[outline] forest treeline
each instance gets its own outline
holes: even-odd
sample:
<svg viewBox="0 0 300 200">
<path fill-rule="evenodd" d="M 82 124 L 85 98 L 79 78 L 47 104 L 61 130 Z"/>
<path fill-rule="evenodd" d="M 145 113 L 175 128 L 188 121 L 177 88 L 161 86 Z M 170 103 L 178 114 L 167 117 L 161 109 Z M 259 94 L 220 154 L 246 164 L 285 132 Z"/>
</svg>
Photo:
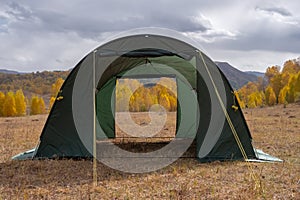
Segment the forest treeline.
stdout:
<svg viewBox="0 0 300 200">
<path fill-rule="evenodd" d="M 272 106 L 278 104 L 287 104 L 296 102 L 300 101 L 300 65 L 299 60 L 293 59 L 285 62 L 281 70 L 281 66 L 272 66 L 267 68 L 264 77 L 259 77 L 256 82 L 250 82 L 238 90 L 237 92 L 239 99 L 240 106 L 243 108 L 247 107 L 252 108 L 266 106 Z"/>
<path fill-rule="evenodd" d="M 137 112 L 143 112 L 151 110 L 154 111 L 158 111 L 162 110 L 162 106 L 166 111 L 177 111 L 177 88 L 175 79 L 172 78 L 162 77 L 156 83 L 152 83 L 151 86 L 144 84 L 137 79 L 121 79 L 117 80 L 116 95 L 116 111 L 120 112 L 124 111 Z"/>
<path fill-rule="evenodd" d="M 51 108 L 60 89 L 60 88 L 64 81 L 62 78 L 57 78 L 57 80 L 52 84 L 50 90 L 46 92 L 51 94 L 50 102 L 48 107 L 46 107 L 45 102 L 43 97 L 36 94 L 31 95 L 31 97 L 29 98 L 25 96 L 22 89 L 19 89 L 15 92 L 11 91 L 11 90 L 5 93 L 1 91 L 0 92 L 0 117 L 7 117 L 24 116 L 28 114 L 32 115 L 41 114 L 47 113 Z"/>
<path fill-rule="evenodd" d="M 14 74 L 10 74 L 0 73 L 0 91 L 4 93 L 11 91 L 16 91 L 21 89 L 27 97 L 28 96 L 32 96 L 29 94 L 41 95 L 39 96 L 45 95 L 49 95 L 51 92 L 51 88 L 53 83 L 59 78 L 61 78 L 65 80 L 68 75 L 70 71 L 45 71 L 41 72 L 24 73 Z"/>
<path fill-rule="evenodd" d="M 12 74 L 0 73 L 0 117 L 23 116 L 28 114 L 32 115 L 46 113 L 50 110 L 54 102 L 58 91 L 64 80 L 68 75 L 70 71 L 42 71 L 44 72 L 21 73 L 16 74 Z"/>
<path fill-rule="evenodd" d="M 49 112 L 63 83 L 70 71 L 57 71 L 51 72 L 46 71 L 26 74 L 8 74 L 0 73 L 0 117 L 13 116 L 18 116 L 40 114 Z M 239 103 L 242 108 L 248 107 L 251 108 L 266 106 L 272 106 L 278 104 L 284 104 L 300 102 L 300 64 L 299 60 L 293 59 L 285 62 L 282 68 L 279 66 L 272 66 L 267 68 L 263 77 L 259 77 L 256 82 L 250 82 L 242 87 L 236 92 Z M 163 77 L 150 86 L 141 82 L 137 79 L 118 79 L 116 90 L 116 111 L 122 111 L 143 112 L 152 109 L 160 110 L 159 104 L 168 111 L 177 111 L 177 87 L 175 79 Z"/>
</svg>

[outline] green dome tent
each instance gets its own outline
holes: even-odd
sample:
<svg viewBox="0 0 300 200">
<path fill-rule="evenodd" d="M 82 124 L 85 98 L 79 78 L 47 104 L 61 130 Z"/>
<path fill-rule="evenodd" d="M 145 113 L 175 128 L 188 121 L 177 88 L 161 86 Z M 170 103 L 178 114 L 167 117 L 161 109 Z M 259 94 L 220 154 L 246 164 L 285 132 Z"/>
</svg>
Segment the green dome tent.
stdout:
<svg viewBox="0 0 300 200">
<path fill-rule="evenodd" d="M 231 160 L 260 159 L 259 155 L 252 145 L 252 138 L 232 88 L 226 78 L 214 62 L 201 51 L 198 44 L 192 40 L 174 31 L 154 28 L 146 28 L 127 32 L 110 39 L 88 54 L 75 66 L 65 81 L 54 104 L 41 134 L 38 146 L 33 150 L 14 157 L 14 159 L 20 159 L 28 157 L 37 158 L 70 157 L 92 157 L 93 151 L 94 138 L 115 138 L 114 99 L 115 88 L 118 77 L 134 76 L 145 77 L 159 77 L 170 76 L 175 77 L 177 85 L 177 98 L 178 102 L 177 113 L 176 135 L 174 141 L 180 142 L 176 146 L 183 151 L 175 156 L 180 156 L 191 142 L 196 142 L 195 157 L 202 162 L 218 160 Z M 170 152 L 175 152 L 173 146 Z M 97 151 L 101 152 L 101 146 Z"/>
</svg>

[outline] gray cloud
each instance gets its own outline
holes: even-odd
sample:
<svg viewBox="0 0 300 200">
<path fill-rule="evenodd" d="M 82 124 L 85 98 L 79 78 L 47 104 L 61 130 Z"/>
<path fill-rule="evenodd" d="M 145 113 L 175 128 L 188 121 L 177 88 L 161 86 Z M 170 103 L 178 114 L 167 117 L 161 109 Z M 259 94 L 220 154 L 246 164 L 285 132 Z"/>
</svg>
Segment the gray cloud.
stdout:
<svg viewBox="0 0 300 200">
<path fill-rule="evenodd" d="M 236 53 L 229 53 L 239 51 L 248 52 L 252 51 L 267 52 L 276 52 L 277 57 L 280 52 L 300 53 L 300 12 L 299 14 L 300 4 L 295 1 L 288 1 L 278 0 L 278 2 L 253 0 L 249 1 L 227 0 L 213 0 L 209 1 L 189 0 L 183 1 L 163 0 L 159 1 L 137 0 L 126 1 L 120 0 L 103 0 L 99 1 L 69 0 L 62 1 L 58 0 L 47 1 L 33 0 L 20 0 L 16 1 L 2 0 L 0 4 L 0 55 L 0 68 L 7 67 L 24 66 L 25 71 L 35 69 L 39 66 L 51 69 L 61 65 L 68 69 L 73 66 L 89 51 L 94 48 L 108 35 L 134 28 L 152 26 L 175 29 L 196 40 L 212 52 L 222 50 L 229 60 L 234 58 Z M 220 54 L 210 55 L 217 60 Z M 251 58 L 247 64 L 251 65 Z"/>
<path fill-rule="evenodd" d="M 275 14 L 275 13 L 283 16 L 286 17 L 292 16 L 291 12 L 284 8 L 278 7 L 265 7 L 267 8 L 261 7 L 256 7 L 256 10 L 266 12 L 271 14 Z"/>
<path fill-rule="evenodd" d="M 9 10 L 6 11 L 6 13 L 10 16 L 14 17 L 17 20 L 21 20 L 21 21 L 30 19 L 32 16 L 32 12 L 27 8 L 26 8 L 23 6 L 15 2 L 12 2 L 8 4 Z"/>
<path fill-rule="evenodd" d="M 44 29 L 50 31 L 71 31 L 76 32 L 83 37 L 91 37 L 104 32 L 122 31 L 133 28 L 152 26 L 163 27 L 169 28 L 184 32 L 189 31 L 204 31 L 210 29 L 210 21 L 203 19 L 195 20 L 198 10 L 187 7 L 186 12 L 179 12 L 171 8 L 161 7 L 154 7 L 147 4 L 143 5 L 140 3 L 140 8 L 138 9 L 136 4 L 132 9 L 131 4 L 117 5 L 121 7 L 123 10 L 116 9 L 106 2 L 101 5 L 102 9 L 88 7 L 87 9 L 91 9 L 89 13 L 85 13 L 80 10 L 76 12 L 62 11 L 58 11 L 39 9 L 34 10 L 34 14 L 39 18 L 40 25 Z M 171 0 L 170 5 L 174 4 Z"/>
<path fill-rule="evenodd" d="M 262 28 L 257 31 L 253 32 L 250 34 L 246 34 L 238 36 L 238 39 L 232 40 L 223 40 L 216 43 L 210 45 L 216 48 L 222 48 L 227 47 L 227 49 L 234 50 L 246 51 L 257 50 L 274 51 L 281 52 L 286 52 L 299 53 L 300 57 L 300 29 L 296 27 L 290 29 L 286 27 L 279 30 L 274 29 L 270 29 L 266 28 Z"/>
</svg>

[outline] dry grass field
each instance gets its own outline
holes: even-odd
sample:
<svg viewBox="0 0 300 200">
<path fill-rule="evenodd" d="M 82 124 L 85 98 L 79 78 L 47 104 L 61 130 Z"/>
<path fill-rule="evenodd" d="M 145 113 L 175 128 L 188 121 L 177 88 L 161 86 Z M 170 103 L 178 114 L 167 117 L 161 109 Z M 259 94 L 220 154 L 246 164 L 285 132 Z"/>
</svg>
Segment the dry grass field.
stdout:
<svg viewBox="0 0 300 200">
<path fill-rule="evenodd" d="M 93 187 L 92 164 L 91 160 L 42 160 L 10 161 L 11 156 L 34 147 L 37 143 L 41 131 L 47 116 L 35 116 L 15 118 L 0 118 L 0 199 L 134 199 L 300 199 L 300 105 L 293 104 L 286 107 L 280 106 L 265 108 L 243 110 L 254 140 L 254 145 L 268 153 L 285 160 L 281 163 L 249 163 L 257 178 L 255 182 L 252 178 L 248 163 L 244 162 L 224 162 L 202 163 L 190 158 L 181 158 L 169 166 L 155 172 L 140 174 L 131 174 L 113 170 L 98 162 L 98 186 Z"/>
</svg>

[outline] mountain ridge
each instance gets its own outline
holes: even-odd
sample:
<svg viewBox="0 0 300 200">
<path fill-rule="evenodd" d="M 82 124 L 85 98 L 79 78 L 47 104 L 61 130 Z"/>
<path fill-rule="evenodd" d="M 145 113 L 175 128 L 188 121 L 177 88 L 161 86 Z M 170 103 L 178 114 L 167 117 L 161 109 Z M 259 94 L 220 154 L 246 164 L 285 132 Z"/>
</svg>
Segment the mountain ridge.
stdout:
<svg viewBox="0 0 300 200">
<path fill-rule="evenodd" d="M 0 69 L 0 73 L 9 74 L 22 74 L 22 73 L 17 71 L 4 69 Z"/>
<path fill-rule="evenodd" d="M 264 77 L 264 74 L 266 73 L 255 71 L 243 71 L 248 74 L 252 74 L 258 77 Z"/>
<path fill-rule="evenodd" d="M 257 81 L 258 75 L 260 75 L 260 72 L 244 72 L 231 65 L 227 62 L 214 61 L 219 68 L 224 74 L 233 88 L 234 89 L 238 89 L 240 88 L 249 82 L 253 82 Z"/>
</svg>

